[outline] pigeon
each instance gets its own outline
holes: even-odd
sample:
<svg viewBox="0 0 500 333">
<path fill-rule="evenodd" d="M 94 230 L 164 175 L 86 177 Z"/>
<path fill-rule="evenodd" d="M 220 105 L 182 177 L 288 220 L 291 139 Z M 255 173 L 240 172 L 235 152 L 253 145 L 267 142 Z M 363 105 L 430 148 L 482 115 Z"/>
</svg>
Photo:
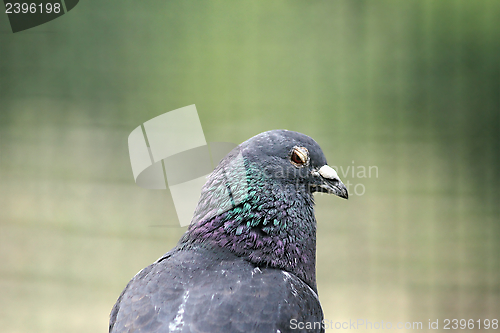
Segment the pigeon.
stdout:
<svg viewBox="0 0 500 333">
<path fill-rule="evenodd" d="M 109 332 L 181 332 L 185 333 L 204 332 L 276 332 L 324 332 L 323 314 L 317 293 L 316 276 L 316 221 L 314 213 L 314 192 L 326 192 L 348 199 L 348 191 L 333 168 L 329 166 L 319 145 L 307 135 L 287 130 L 272 130 L 257 135 L 242 143 L 225 156 L 210 175 L 202 189 L 199 201 L 190 225 L 176 247 L 133 277 L 119 297 L 110 314 Z"/>
</svg>

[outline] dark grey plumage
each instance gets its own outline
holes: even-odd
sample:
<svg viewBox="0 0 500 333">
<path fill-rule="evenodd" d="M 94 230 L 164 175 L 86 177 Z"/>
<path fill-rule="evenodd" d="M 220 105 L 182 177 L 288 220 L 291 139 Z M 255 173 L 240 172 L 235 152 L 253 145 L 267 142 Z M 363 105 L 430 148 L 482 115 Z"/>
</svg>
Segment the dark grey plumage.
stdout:
<svg viewBox="0 0 500 333">
<path fill-rule="evenodd" d="M 328 192 L 347 198 L 347 191 L 334 170 L 327 166 L 325 158 L 318 144 L 306 135 L 284 130 L 276 130 L 259 134 L 243 143 L 226 156 L 210 176 L 202 190 L 200 200 L 189 228 L 175 248 L 137 274 L 129 283 L 116 302 L 110 317 L 109 332 L 301 332 L 291 327 L 291 321 L 316 323 L 316 329 L 307 332 L 324 332 L 320 324 L 324 316 L 317 295 L 315 273 L 316 232 L 312 193 L 316 191 Z"/>
</svg>

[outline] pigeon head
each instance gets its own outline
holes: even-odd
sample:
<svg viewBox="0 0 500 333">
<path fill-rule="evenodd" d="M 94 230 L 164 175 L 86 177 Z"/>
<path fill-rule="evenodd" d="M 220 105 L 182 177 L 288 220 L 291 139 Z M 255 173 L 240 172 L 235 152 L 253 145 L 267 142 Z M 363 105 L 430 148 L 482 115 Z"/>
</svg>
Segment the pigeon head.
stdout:
<svg viewBox="0 0 500 333">
<path fill-rule="evenodd" d="M 319 145 L 310 137 L 301 133 L 284 130 L 273 130 L 258 135 L 241 144 L 237 149 L 240 149 L 248 166 L 254 173 L 254 177 L 265 182 L 282 185 L 284 189 L 290 189 L 289 184 L 295 185 L 295 191 L 331 193 L 343 198 L 348 199 L 347 189 L 338 176 L 336 171 L 328 165 L 325 157 Z"/>
<path fill-rule="evenodd" d="M 329 167 L 320 146 L 311 138 L 303 134 L 285 130 L 274 130 L 259 134 L 242 143 L 226 156 L 208 178 L 202 190 L 199 202 L 190 226 L 180 242 L 181 247 L 197 245 L 223 247 L 259 266 L 279 268 L 295 274 L 315 290 L 316 221 L 313 208 L 314 204 L 313 193 L 318 192 L 330 193 L 348 199 L 348 191 L 333 168 Z"/>
</svg>

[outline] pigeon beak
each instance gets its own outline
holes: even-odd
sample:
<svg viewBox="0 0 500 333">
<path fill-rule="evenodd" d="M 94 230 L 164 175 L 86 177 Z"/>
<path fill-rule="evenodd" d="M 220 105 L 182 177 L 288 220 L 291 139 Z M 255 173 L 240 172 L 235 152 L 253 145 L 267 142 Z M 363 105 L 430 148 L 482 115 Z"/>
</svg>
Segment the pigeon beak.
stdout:
<svg viewBox="0 0 500 333">
<path fill-rule="evenodd" d="M 337 195 L 338 196 L 345 199 L 348 199 L 348 192 L 346 186 L 342 182 L 338 176 L 336 171 L 328 165 L 325 165 L 315 172 L 320 176 L 322 180 L 322 184 L 318 185 L 318 189 L 320 192 L 324 192 Z"/>
</svg>

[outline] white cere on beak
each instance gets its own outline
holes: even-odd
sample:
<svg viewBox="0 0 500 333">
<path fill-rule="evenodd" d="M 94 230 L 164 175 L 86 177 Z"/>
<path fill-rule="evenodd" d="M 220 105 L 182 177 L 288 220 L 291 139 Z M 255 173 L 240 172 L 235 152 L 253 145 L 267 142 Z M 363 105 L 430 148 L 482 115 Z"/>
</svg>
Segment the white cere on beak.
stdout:
<svg viewBox="0 0 500 333">
<path fill-rule="evenodd" d="M 339 179 L 337 172 L 334 169 L 327 165 L 323 165 L 318 171 L 321 176 L 327 179 L 335 179 L 340 181 L 340 177 Z"/>
</svg>

